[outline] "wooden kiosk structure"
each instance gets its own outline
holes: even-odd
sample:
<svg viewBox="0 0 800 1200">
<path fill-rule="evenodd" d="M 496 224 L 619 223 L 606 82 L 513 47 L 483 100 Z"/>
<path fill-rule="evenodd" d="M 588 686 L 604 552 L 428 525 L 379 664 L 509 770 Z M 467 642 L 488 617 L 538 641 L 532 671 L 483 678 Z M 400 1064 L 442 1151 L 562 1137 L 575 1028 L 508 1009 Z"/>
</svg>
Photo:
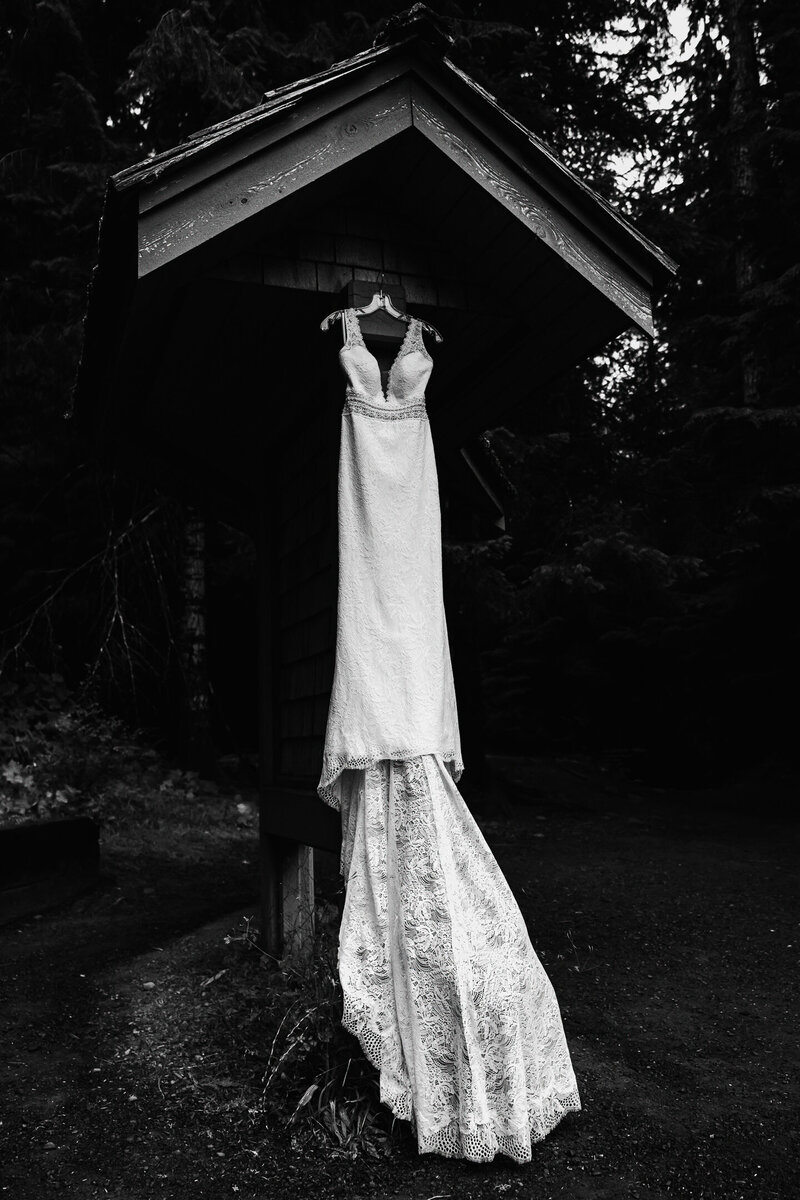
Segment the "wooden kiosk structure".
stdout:
<svg viewBox="0 0 800 1200">
<path fill-rule="evenodd" d="M 382 275 L 396 302 L 435 324 L 443 334 L 428 399 L 447 521 L 487 501 L 463 451 L 472 436 L 498 423 L 513 404 L 532 403 L 553 378 L 633 324 L 652 335 L 651 294 L 675 265 L 585 185 L 448 58 L 450 43 L 431 13 L 420 4 L 392 22 L 375 46 L 312 77 L 268 93 L 263 103 L 111 178 L 105 202 L 76 394 L 75 414 L 92 432 L 100 452 L 129 470 L 160 471 L 167 486 L 255 535 L 261 567 L 259 650 L 263 936 L 273 951 L 312 911 L 312 847 L 337 848 L 339 817 L 316 798 L 333 665 L 336 609 L 336 482 L 339 422 L 344 384 L 336 359 L 336 335 L 320 334 L 320 321 L 331 309 L 368 300 Z"/>
</svg>

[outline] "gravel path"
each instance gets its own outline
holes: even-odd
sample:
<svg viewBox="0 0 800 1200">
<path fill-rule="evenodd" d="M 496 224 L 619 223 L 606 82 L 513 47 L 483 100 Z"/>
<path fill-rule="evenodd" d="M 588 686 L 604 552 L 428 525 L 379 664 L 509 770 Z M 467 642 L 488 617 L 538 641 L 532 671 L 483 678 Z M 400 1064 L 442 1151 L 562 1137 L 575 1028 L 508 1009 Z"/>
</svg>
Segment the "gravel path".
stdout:
<svg viewBox="0 0 800 1200">
<path fill-rule="evenodd" d="M 531 936 L 558 994 L 585 1108 L 534 1149 L 533 1163 L 519 1168 L 503 1159 L 481 1166 L 417 1156 L 408 1137 L 382 1160 L 294 1152 L 279 1131 L 266 1130 L 248 1145 L 227 1143 L 225 1091 L 199 1105 L 191 1093 L 177 1106 L 160 1094 L 158 1071 L 146 1071 L 130 1048 L 150 1018 L 182 1022 L 182 1002 L 217 965 L 224 934 L 253 909 L 255 843 L 252 828 L 169 846 L 162 828 L 137 846 L 117 835 L 103 839 L 106 886 L 64 908 L 0 930 L 2 1049 L 0 1068 L 0 1194 L 23 1200 L 66 1194 L 79 1200 L 112 1195 L 120 1200 L 331 1196 L 388 1200 L 476 1200 L 498 1196 L 580 1200 L 680 1197 L 702 1200 L 792 1200 L 800 1194 L 798 1123 L 797 829 L 790 816 L 797 782 L 762 778 L 733 788 L 694 793 L 627 787 L 584 761 L 495 760 L 512 798 L 481 823 L 526 917 Z"/>
</svg>

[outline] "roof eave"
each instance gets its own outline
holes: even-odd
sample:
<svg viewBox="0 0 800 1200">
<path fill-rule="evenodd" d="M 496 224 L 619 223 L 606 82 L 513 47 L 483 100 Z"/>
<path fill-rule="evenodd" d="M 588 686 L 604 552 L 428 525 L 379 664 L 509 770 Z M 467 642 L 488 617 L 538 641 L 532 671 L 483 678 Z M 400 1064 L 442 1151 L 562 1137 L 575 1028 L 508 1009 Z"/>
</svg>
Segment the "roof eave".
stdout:
<svg viewBox="0 0 800 1200">
<path fill-rule="evenodd" d="M 677 264 L 625 218 L 606 199 L 585 184 L 559 160 L 550 147 L 503 108 L 492 95 L 423 37 L 412 35 L 390 44 L 371 48 L 316 74 L 274 90 L 264 103 L 197 132 L 181 144 L 114 174 L 110 183 L 119 193 L 137 185 L 146 190 L 162 183 L 164 177 L 199 157 L 213 154 L 222 141 L 238 140 L 296 110 L 312 97 L 378 65 L 385 65 L 387 81 L 406 71 L 420 73 L 427 83 L 435 87 L 437 74 L 473 104 L 478 100 L 488 120 L 499 124 L 516 149 L 521 166 L 534 169 L 557 185 L 577 208 L 591 215 L 597 224 L 627 243 L 634 254 L 643 259 L 653 278 L 663 282 L 676 272 Z"/>
</svg>

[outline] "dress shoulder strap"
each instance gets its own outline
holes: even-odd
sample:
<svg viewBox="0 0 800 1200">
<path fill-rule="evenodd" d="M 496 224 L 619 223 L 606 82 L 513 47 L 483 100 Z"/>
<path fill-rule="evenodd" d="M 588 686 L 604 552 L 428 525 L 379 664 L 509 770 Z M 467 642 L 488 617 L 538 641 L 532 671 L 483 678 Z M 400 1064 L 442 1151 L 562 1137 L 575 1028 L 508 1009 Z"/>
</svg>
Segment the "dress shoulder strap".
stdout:
<svg viewBox="0 0 800 1200">
<path fill-rule="evenodd" d="M 364 345 L 363 337 L 360 325 L 354 309 L 350 308 L 344 310 L 345 334 L 344 346 L 360 345 Z"/>
<path fill-rule="evenodd" d="M 418 350 L 424 355 L 430 357 L 422 335 L 423 329 L 423 324 L 421 320 L 415 316 L 410 319 L 404 347 L 406 351 Z"/>
</svg>

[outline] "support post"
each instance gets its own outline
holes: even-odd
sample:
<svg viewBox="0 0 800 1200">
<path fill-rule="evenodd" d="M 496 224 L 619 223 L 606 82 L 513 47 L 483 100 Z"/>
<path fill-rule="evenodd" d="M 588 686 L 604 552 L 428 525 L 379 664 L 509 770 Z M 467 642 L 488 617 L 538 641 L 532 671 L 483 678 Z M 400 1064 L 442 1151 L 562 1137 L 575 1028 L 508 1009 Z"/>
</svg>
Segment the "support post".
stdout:
<svg viewBox="0 0 800 1200">
<path fill-rule="evenodd" d="M 281 925 L 281 864 L 282 858 L 280 840 L 265 833 L 262 828 L 259 837 L 260 925 L 260 946 L 274 959 L 280 958 L 282 948 Z"/>
<path fill-rule="evenodd" d="M 275 802 L 275 785 L 278 772 L 276 747 L 278 660 L 277 595 L 277 514 L 273 464 L 266 463 L 262 476 L 264 482 L 259 499 L 259 516 L 257 542 L 258 565 L 259 683 L 259 761 L 260 765 L 259 830 L 259 872 L 261 899 L 261 943 L 265 951 L 277 960 L 286 954 L 305 957 L 312 952 L 314 916 L 314 877 L 312 848 L 274 835 L 271 831 L 274 827 L 270 804 Z"/>
<path fill-rule="evenodd" d="M 273 527 L 275 518 L 272 476 L 274 465 L 266 461 L 262 475 L 263 483 L 258 500 L 257 552 L 258 572 L 258 646 L 259 810 L 259 843 L 260 921 L 261 943 L 267 953 L 277 959 L 282 953 L 281 920 L 281 841 L 270 834 L 267 807 L 270 788 L 275 780 L 275 672 L 276 663 L 275 630 L 276 579 L 275 574 L 275 540 Z"/>
<path fill-rule="evenodd" d="M 308 958 L 312 951 L 314 930 L 314 868 L 313 851 L 311 847 L 294 843 L 286 843 L 281 867 L 282 933 L 284 953 L 296 958 Z"/>
</svg>

